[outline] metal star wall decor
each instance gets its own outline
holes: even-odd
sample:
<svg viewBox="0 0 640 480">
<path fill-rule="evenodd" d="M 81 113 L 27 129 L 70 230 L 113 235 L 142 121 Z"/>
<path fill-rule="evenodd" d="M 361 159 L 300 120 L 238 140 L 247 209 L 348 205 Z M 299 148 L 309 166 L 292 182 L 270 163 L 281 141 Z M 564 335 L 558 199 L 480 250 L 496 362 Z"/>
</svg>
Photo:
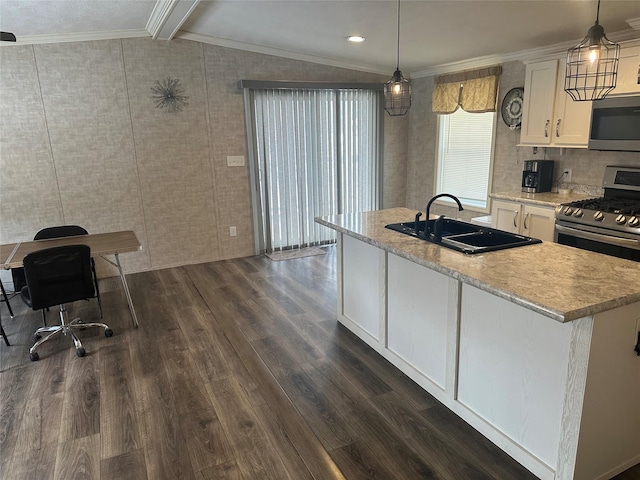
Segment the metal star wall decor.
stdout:
<svg viewBox="0 0 640 480">
<path fill-rule="evenodd" d="M 151 88 L 153 93 L 152 97 L 156 103 L 156 107 L 164 110 L 169 113 L 177 113 L 182 111 L 184 107 L 188 105 L 186 101 L 189 97 L 184 95 L 185 91 L 182 87 L 179 79 L 172 79 L 171 77 L 167 77 L 164 81 L 157 80 L 155 86 Z"/>
</svg>

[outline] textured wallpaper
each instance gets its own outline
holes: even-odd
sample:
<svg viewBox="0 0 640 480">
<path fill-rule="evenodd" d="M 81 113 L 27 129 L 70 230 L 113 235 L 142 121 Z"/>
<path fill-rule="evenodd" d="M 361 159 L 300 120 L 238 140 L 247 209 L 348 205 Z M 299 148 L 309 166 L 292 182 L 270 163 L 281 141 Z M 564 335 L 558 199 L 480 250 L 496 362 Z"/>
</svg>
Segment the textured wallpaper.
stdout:
<svg viewBox="0 0 640 480">
<path fill-rule="evenodd" d="M 133 229 L 143 245 L 143 251 L 120 256 L 127 273 L 254 254 L 250 193 L 247 167 L 227 167 L 226 156 L 246 155 L 243 96 L 237 81 L 244 79 L 383 82 L 387 78 L 372 74 L 209 45 L 178 39 L 168 42 L 139 38 L 130 39 L 9 47 L 0 49 L 0 216 L 0 241 L 6 243 L 30 239 L 41 227 L 62 224 L 80 224 L 93 233 Z M 401 206 L 405 200 L 407 119 L 385 118 L 384 206 Z M 100 276 L 115 275 L 115 270 L 104 261 L 98 262 Z M 177 87 L 177 96 L 167 98 L 162 95 L 168 85 Z M 229 236 L 229 226 L 237 227 L 237 237 Z"/>
<path fill-rule="evenodd" d="M 169 42 L 138 38 L 0 48 L 0 242 L 5 243 L 30 239 L 42 227 L 60 224 L 80 224 L 93 233 L 133 229 L 143 245 L 143 252 L 121 255 L 125 270 L 131 272 L 252 255 L 254 251 L 248 167 L 228 167 L 226 156 L 246 155 L 245 123 L 242 91 L 238 89 L 238 80 L 384 81 L 388 78 L 377 75 L 177 39 Z M 412 107 L 406 117 L 384 117 L 384 168 L 383 207 L 404 206 L 422 210 L 433 193 L 436 138 L 436 116 L 431 111 L 432 78 L 414 79 Z M 584 150 L 539 149 L 535 156 L 531 147 L 517 147 L 520 131 L 511 131 L 498 119 L 492 186 L 492 192 L 519 190 L 523 160 L 538 158 L 556 159 L 558 168 L 573 168 L 573 183 L 600 186 L 606 164 L 640 164 L 639 153 L 592 152 Z M 499 102 L 508 90 L 524 84 L 525 67 L 520 61 L 504 64 L 499 93 Z M 178 86 L 178 100 L 166 102 L 158 92 L 171 83 Z M 115 274 L 114 269 L 101 260 L 98 272 L 103 276 Z M 237 237 L 229 236 L 229 226 L 237 227 Z M 464 211 L 463 218 L 478 216 L 478 212 Z M 438 213 L 454 215 L 453 209 L 442 208 Z"/>
</svg>

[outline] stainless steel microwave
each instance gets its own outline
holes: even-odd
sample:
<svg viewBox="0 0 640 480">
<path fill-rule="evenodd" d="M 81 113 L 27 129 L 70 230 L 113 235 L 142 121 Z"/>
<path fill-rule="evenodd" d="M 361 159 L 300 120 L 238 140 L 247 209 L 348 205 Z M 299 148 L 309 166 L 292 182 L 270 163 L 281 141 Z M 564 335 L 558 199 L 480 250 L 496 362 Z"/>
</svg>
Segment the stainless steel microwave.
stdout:
<svg viewBox="0 0 640 480">
<path fill-rule="evenodd" d="M 588 148 L 592 150 L 633 151 L 640 151 L 640 96 L 630 96 L 626 97 L 615 97 L 592 101 L 591 125 Z"/>
</svg>

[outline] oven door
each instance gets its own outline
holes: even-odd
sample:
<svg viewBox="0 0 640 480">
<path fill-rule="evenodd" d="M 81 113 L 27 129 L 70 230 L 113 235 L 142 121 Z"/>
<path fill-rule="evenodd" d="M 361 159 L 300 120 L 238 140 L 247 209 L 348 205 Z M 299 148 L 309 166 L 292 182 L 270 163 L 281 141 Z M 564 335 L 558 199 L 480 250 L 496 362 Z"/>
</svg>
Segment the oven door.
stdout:
<svg viewBox="0 0 640 480">
<path fill-rule="evenodd" d="M 595 252 L 635 261 L 640 261 L 640 240 L 637 235 L 624 233 L 582 225 L 569 224 L 562 222 L 556 222 L 555 229 L 555 241 L 561 244 Z"/>
</svg>

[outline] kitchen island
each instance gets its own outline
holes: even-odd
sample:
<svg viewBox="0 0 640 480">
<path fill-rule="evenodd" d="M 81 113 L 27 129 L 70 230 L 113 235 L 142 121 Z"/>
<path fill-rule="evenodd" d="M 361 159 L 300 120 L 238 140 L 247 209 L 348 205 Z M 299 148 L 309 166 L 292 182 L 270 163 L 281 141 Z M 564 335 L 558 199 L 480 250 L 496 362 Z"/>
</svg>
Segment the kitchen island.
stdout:
<svg viewBox="0 0 640 480">
<path fill-rule="evenodd" d="M 413 220 L 416 212 L 402 207 L 380 211 L 316 218 L 317 222 L 338 231 L 338 320 L 440 401 L 541 479 L 607 479 L 640 462 L 640 357 L 635 353 L 640 327 L 640 266 L 636 263 L 547 242 L 477 255 L 467 255 L 383 228 L 387 224 Z"/>
</svg>

